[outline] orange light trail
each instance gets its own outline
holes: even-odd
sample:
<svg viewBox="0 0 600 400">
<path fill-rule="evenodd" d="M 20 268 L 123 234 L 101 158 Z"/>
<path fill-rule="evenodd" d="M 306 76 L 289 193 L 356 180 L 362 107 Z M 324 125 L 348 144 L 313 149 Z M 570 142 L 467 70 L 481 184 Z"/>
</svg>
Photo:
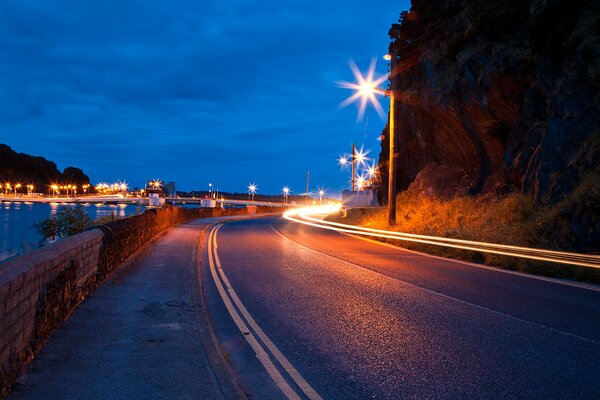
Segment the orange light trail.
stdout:
<svg viewBox="0 0 600 400">
<path fill-rule="evenodd" d="M 326 215 L 339 211 L 341 206 L 308 207 L 288 211 L 282 216 L 288 220 L 319 228 L 359 235 L 393 239 L 405 241 L 440 246 L 458 249 L 508 256 L 579 266 L 594 268 L 600 268 L 600 256 L 541 249 L 530 248 L 508 245 L 431 236 L 389 231 L 326 221 L 312 216 L 317 215 Z"/>
</svg>

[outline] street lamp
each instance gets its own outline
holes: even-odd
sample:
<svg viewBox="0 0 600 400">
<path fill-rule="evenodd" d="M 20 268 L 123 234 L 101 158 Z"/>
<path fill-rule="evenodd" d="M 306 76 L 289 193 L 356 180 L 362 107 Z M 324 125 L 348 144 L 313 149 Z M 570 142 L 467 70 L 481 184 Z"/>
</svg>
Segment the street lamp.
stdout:
<svg viewBox="0 0 600 400">
<path fill-rule="evenodd" d="M 20 189 L 22 185 L 20 184 L 22 183 L 17 183 L 15 186 L 14 191 L 15 198 L 17 194 L 17 189 Z"/>
<path fill-rule="evenodd" d="M 248 186 L 249 194 L 250 197 L 251 195 L 251 201 L 254 201 L 254 194 L 256 193 L 257 189 L 257 185 L 253 183 Z"/>
<path fill-rule="evenodd" d="M 390 74 L 388 78 L 384 76 L 375 78 L 375 60 L 372 60 L 367 74 L 363 75 L 358 69 L 354 62 L 350 62 L 350 67 L 355 77 L 357 82 L 337 82 L 340 87 L 351 89 L 356 92 L 344 101 L 341 105 L 343 107 L 359 99 L 360 99 L 360 105 L 358 119 L 360 121 L 364 115 L 367 103 L 370 102 L 375 108 L 380 115 L 384 115 L 383 110 L 376 97 L 377 94 L 382 94 L 390 97 L 389 117 L 389 158 L 388 165 L 389 169 L 388 180 L 388 221 L 389 225 L 396 225 L 396 188 L 395 181 L 396 173 L 394 165 L 395 155 L 395 117 L 394 113 L 395 97 L 397 91 L 393 90 L 393 76 L 396 70 L 396 57 L 389 54 L 383 57 L 390 62 Z M 387 90 L 381 89 L 378 86 L 389 78 L 391 89 Z"/>
<path fill-rule="evenodd" d="M 321 188 L 318 191 L 320 204 L 322 204 L 323 198 L 325 194 L 325 190 Z"/>
<path fill-rule="evenodd" d="M 284 204 L 287 204 L 288 200 L 289 192 L 290 192 L 290 188 L 288 186 L 284 186 L 282 189 L 284 196 Z"/>
</svg>

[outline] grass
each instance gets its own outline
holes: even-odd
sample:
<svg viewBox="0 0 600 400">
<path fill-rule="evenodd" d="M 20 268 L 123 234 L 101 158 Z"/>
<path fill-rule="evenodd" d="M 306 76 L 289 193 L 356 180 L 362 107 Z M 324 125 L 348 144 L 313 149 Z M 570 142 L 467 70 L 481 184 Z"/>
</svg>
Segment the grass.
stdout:
<svg viewBox="0 0 600 400">
<path fill-rule="evenodd" d="M 572 194 L 559 203 L 543 206 L 537 204 L 532 197 L 520 194 L 513 194 L 498 198 L 487 196 L 459 197 L 448 200 L 433 199 L 405 192 L 397 197 L 397 224 L 390 228 L 387 223 L 387 212 L 386 208 L 368 209 L 349 209 L 345 217 L 341 215 L 327 218 L 344 223 L 403 232 L 539 248 L 592 253 L 598 254 L 597 229 L 600 224 L 600 176 L 595 175 L 585 178 Z M 490 265 L 510 270 L 595 283 L 600 283 L 600 269 L 573 267 L 557 264 L 441 247 L 388 239 L 380 240 L 414 250 L 441 256 Z"/>
</svg>

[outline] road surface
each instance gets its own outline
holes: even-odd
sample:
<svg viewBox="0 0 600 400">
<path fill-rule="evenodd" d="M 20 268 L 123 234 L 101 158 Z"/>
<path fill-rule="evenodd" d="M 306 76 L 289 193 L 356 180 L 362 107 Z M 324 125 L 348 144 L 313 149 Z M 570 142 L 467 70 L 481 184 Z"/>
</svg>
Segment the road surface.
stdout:
<svg viewBox="0 0 600 400">
<path fill-rule="evenodd" d="M 355 238 L 270 217 L 226 223 L 205 235 L 201 256 L 202 288 L 210 319 L 223 353 L 235 372 L 236 377 L 248 398 L 404 399 L 600 399 L 600 291 L 421 255 Z"/>
</svg>

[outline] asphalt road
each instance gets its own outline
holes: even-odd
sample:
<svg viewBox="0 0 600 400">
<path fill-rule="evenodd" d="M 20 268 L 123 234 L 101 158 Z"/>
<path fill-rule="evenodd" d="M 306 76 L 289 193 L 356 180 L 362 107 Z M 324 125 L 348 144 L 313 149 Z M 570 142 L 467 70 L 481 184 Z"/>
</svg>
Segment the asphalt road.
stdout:
<svg viewBox="0 0 600 400">
<path fill-rule="evenodd" d="M 256 399 L 285 398 L 280 385 L 286 385 L 301 399 L 312 393 L 327 399 L 600 399 L 600 291 L 420 255 L 347 236 L 270 217 L 226 223 L 205 238 L 201 257 L 203 290 L 209 316 L 223 352 L 247 396 Z M 230 307 L 240 320 L 235 322 L 220 295 L 218 285 L 222 286 Z M 292 373 L 281 363 L 282 356 L 293 369 Z M 280 354 L 269 349 L 268 340 Z M 298 383 L 298 376 L 308 385 Z"/>
</svg>

